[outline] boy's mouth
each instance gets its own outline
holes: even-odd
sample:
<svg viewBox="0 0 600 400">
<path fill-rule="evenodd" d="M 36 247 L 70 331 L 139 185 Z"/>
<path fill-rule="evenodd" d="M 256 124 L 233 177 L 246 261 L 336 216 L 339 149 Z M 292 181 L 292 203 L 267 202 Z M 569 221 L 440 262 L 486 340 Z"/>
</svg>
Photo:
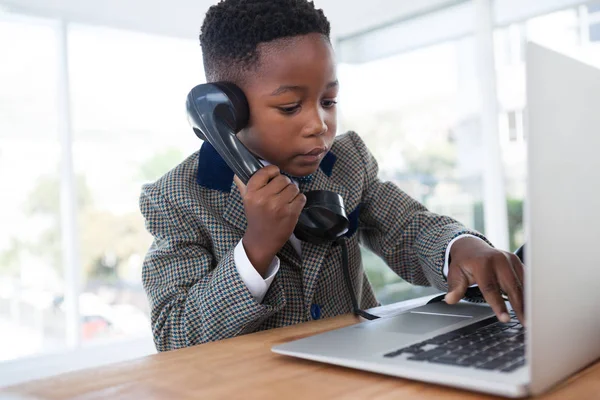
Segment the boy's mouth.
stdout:
<svg viewBox="0 0 600 400">
<path fill-rule="evenodd" d="M 308 152 L 302 155 L 307 156 L 318 156 L 323 154 L 327 152 L 327 148 L 325 147 L 317 147 Z"/>
<path fill-rule="evenodd" d="M 320 162 L 327 152 L 328 151 L 327 147 L 317 147 L 303 154 L 298 155 L 297 157 L 301 162 L 303 164 L 309 165 L 316 164 L 320 163 Z"/>
</svg>

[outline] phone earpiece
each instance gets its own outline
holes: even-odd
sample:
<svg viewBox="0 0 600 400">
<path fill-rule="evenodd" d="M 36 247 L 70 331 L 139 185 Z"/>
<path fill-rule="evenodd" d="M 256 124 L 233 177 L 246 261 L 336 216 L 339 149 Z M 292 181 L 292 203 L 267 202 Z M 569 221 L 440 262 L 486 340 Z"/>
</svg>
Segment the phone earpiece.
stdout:
<svg viewBox="0 0 600 400">
<path fill-rule="evenodd" d="M 223 119 L 233 131 L 237 133 L 247 126 L 249 119 L 249 107 L 244 93 L 237 85 L 227 82 L 218 82 L 212 84 L 222 91 L 228 100 L 228 103 L 222 107 L 217 106 L 215 110 L 216 117 Z"/>
<path fill-rule="evenodd" d="M 188 94 L 186 104 L 188 119 L 196 135 L 201 139 L 211 144 L 240 179 L 247 184 L 251 176 L 263 166 L 259 161 L 237 138 L 235 134 L 247 125 L 249 116 L 249 107 L 243 91 L 234 84 L 225 82 L 196 85 Z"/>
<path fill-rule="evenodd" d="M 227 82 L 217 82 L 215 83 L 198 85 L 191 90 L 187 100 L 188 118 L 197 136 L 201 139 L 206 141 L 207 139 L 201 129 L 199 121 L 200 117 L 199 112 L 212 111 L 213 115 L 227 125 L 232 131 L 236 133 L 240 131 L 248 124 L 249 116 L 249 108 L 244 93 L 237 85 Z"/>
<path fill-rule="evenodd" d="M 249 108 L 246 97 L 241 89 L 233 83 L 225 82 L 216 82 L 196 86 L 188 93 L 186 104 L 188 119 L 195 133 L 201 140 L 209 142 L 221 156 L 234 173 L 246 184 L 254 173 L 264 166 L 240 141 L 235 135 L 249 123 Z M 322 190 L 316 190 L 305 193 L 307 201 L 294 232 L 297 238 L 303 241 L 319 244 L 327 243 L 339 239 L 348 229 L 349 222 L 344 208 L 343 199 L 339 194 Z"/>
</svg>

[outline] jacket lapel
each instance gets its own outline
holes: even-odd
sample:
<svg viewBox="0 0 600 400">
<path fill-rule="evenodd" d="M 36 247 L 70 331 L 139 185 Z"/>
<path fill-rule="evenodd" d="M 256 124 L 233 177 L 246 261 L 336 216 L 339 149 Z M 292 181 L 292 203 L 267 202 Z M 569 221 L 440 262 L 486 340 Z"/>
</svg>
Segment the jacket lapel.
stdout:
<svg viewBox="0 0 600 400">
<path fill-rule="evenodd" d="M 289 264 L 298 269 L 301 269 L 302 265 L 301 259 L 300 257 L 292 245 L 289 240 L 288 240 L 278 254 L 281 260 Z"/>
<path fill-rule="evenodd" d="M 243 205 L 243 201 L 240 193 L 235 183 L 232 182 L 229 196 L 223 217 L 224 217 L 225 221 L 244 232 L 247 227 L 247 221 Z"/>
</svg>

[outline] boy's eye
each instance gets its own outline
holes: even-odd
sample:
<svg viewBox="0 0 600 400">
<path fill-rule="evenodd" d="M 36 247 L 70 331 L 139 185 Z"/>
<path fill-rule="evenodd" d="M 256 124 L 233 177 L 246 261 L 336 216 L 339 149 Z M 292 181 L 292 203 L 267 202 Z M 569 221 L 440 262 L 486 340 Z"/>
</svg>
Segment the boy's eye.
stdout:
<svg viewBox="0 0 600 400">
<path fill-rule="evenodd" d="M 293 105 L 277 107 L 282 113 L 287 114 L 292 114 L 297 111 L 300 107 L 300 105 L 296 104 L 294 105 Z"/>
<path fill-rule="evenodd" d="M 333 99 L 329 99 L 327 100 L 323 100 L 322 102 L 322 106 L 325 108 L 330 108 L 334 107 L 337 103 L 337 101 Z"/>
</svg>

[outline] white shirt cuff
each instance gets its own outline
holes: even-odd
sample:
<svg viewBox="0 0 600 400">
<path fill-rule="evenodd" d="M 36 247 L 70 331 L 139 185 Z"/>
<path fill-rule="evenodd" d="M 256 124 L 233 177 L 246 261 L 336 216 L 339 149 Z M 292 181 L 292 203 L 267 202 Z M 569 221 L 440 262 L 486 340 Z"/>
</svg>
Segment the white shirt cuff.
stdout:
<svg viewBox="0 0 600 400">
<path fill-rule="evenodd" d="M 446 279 L 448 277 L 449 265 L 449 261 L 451 249 L 452 245 L 458 240 L 463 239 L 461 238 L 471 237 L 476 238 L 480 240 L 482 240 L 482 239 L 476 236 L 469 234 L 463 234 L 456 237 L 452 240 L 450 242 L 447 247 L 445 255 L 445 261 L 443 269 L 443 274 Z M 472 285 L 475 286 L 477 285 Z"/>
<path fill-rule="evenodd" d="M 274 257 L 266 272 L 266 278 L 263 278 L 256 270 L 250 261 L 243 246 L 241 239 L 234 249 L 234 260 L 236 268 L 242 280 L 252 295 L 258 303 L 261 303 L 280 267 L 280 261 L 278 257 Z"/>
</svg>

